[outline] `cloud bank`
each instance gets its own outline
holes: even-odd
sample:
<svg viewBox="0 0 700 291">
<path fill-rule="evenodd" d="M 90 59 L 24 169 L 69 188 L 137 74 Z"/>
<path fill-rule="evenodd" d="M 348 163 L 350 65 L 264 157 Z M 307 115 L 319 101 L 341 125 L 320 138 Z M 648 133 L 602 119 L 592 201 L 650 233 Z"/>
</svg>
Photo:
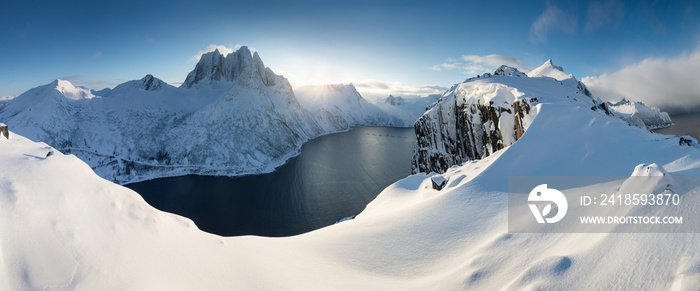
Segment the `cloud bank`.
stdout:
<svg viewBox="0 0 700 291">
<path fill-rule="evenodd" d="M 635 101 L 641 101 L 648 105 L 656 106 L 670 113 L 700 112 L 700 83 L 698 75 L 700 67 L 700 49 L 690 53 L 686 53 L 670 58 L 647 58 L 637 63 L 608 74 L 608 73 L 595 77 L 586 77 L 582 80 L 596 96 L 609 101 L 619 100 L 623 97 Z"/>
</svg>

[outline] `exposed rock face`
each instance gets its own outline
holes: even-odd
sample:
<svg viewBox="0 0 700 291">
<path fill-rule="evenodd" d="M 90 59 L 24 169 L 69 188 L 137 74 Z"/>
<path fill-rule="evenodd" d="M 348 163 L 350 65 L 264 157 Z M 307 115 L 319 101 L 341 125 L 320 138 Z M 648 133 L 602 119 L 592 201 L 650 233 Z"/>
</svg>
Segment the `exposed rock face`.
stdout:
<svg viewBox="0 0 700 291">
<path fill-rule="evenodd" d="M 193 71 L 189 73 L 182 87 L 190 89 L 193 85 L 207 81 L 225 81 L 230 82 L 252 80 L 258 80 L 267 86 L 272 86 L 279 82 L 287 80 L 279 76 L 275 75 L 271 69 L 265 67 L 257 52 L 252 53 L 245 45 L 238 50 L 225 56 L 224 56 L 217 50 L 203 55 Z"/>
<path fill-rule="evenodd" d="M 527 75 L 516 68 L 511 67 L 504 65 L 502 65 L 495 71 L 493 75 L 500 76 L 508 76 L 523 77 L 527 77 Z"/>
<path fill-rule="evenodd" d="M 7 139 L 9 139 L 9 129 L 7 125 L 3 123 L 0 123 L 0 135 L 4 136 Z"/>
<path fill-rule="evenodd" d="M 513 143 L 522 136 L 529 121 L 526 117 L 530 114 L 531 102 L 536 102 L 536 99 L 515 100 L 507 103 L 497 104 L 490 102 L 486 104 L 460 102 L 458 98 L 449 95 L 439 101 L 438 105 L 418 119 L 414 126 L 417 138 L 417 145 L 413 161 L 413 172 L 443 172 L 453 165 L 462 163 L 466 161 L 483 158 Z M 505 124 L 509 124 L 509 128 L 500 128 Z M 452 104 L 444 103 L 447 98 Z"/>
<path fill-rule="evenodd" d="M 94 94 L 98 96 L 109 97 L 115 97 L 121 95 L 127 95 L 131 94 L 135 91 L 162 91 L 175 89 L 175 87 L 149 74 L 143 78 L 139 80 L 134 80 L 123 83 L 119 85 L 112 89 L 107 88 L 99 91 L 94 91 Z"/>
<path fill-rule="evenodd" d="M 681 136 L 679 140 L 679 145 L 682 146 L 691 146 L 693 142 L 693 140 L 692 139 L 688 139 L 682 136 Z"/>
</svg>

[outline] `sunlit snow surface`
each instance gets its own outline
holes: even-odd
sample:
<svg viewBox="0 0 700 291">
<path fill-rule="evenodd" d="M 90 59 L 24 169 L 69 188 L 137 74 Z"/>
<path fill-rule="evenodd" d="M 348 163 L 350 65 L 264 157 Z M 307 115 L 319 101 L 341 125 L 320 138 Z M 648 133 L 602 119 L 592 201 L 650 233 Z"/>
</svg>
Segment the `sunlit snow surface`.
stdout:
<svg viewBox="0 0 700 291">
<path fill-rule="evenodd" d="M 72 156 L 57 152 L 45 159 L 50 148 L 46 144 L 33 142 L 11 132 L 10 140 L 0 139 L 0 289 L 157 290 L 238 290 L 263 289 L 330 290 L 407 290 L 503 289 L 604 290 L 622 288 L 632 290 L 697 290 L 700 286 L 700 251 L 698 234 L 527 234 L 507 233 L 507 176 L 609 175 L 630 177 L 638 165 L 656 163 L 670 175 L 700 175 L 700 152 L 696 142 L 691 146 L 679 146 L 678 137 L 654 134 L 598 111 L 592 111 L 589 105 L 545 97 L 536 109 L 537 113 L 525 134 L 514 144 L 484 159 L 453 167 L 443 175 L 449 181 L 442 191 L 432 189 L 430 175 L 420 174 L 410 176 L 388 187 L 354 219 L 302 235 L 287 238 L 237 237 L 219 237 L 199 231 L 190 220 L 153 209 L 136 193 L 98 177 L 87 164 Z M 587 185 L 592 192 L 610 189 L 610 184 Z"/>
</svg>

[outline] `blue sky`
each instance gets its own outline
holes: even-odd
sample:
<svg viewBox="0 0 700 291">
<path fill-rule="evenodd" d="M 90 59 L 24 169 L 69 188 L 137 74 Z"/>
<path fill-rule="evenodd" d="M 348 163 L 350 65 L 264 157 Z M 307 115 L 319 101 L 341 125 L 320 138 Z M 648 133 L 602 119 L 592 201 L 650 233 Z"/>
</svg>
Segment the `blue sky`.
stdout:
<svg viewBox="0 0 700 291">
<path fill-rule="evenodd" d="M 15 95 L 58 78 L 66 79 L 78 85 L 99 89 L 151 74 L 177 86 L 194 67 L 197 53 L 215 45 L 231 48 L 244 44 L 258 51 L 266 65 L 289 78 L 294 86 L 323 83 L 353 82 L 362 90 L 379 94 L 389 92 L 422 94 L 440 87 L 447 87 L 475 74 L 493 70 L 500 63 L 515 65 L 525 70 L 533 68 L 550 58 L 578 77 L 611 74 L 649 59 L 665 60 L 687 56 L 697 51 L 700 43 L 700 4 L 689 1 L 478 1 L 159 1 L 31 1 L 3 0 L 0 8 L 0 96 Z"/>
</svg>

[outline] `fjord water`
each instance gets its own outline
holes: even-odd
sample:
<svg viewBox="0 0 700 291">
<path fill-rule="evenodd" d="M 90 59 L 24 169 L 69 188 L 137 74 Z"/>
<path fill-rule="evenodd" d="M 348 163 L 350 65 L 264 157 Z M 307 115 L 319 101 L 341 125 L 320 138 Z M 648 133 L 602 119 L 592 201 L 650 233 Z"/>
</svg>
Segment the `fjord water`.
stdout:
<svg viewBox="0 0 700 291">
<path fill-rule="evenodd" d="M 671 118 L 674 123 L 674 125 L 666 128 L 654 130 L 656 132 L 669 135 L 688 135 L 700 140 L 700 113 L 688 113 L 686 114 L 672 115 Z"/>
<path fill-rule="evenodd" d="M 300 155 L 291 159 L 272 173 L 239 177 L 221 177 L 192 175 L 157 179 L 126 185 L 140 194 L 151 205 L 161 210 L 181 215 L 192 219 L 200 229 L 212 233 L 227 236 L 243 235 L 284 236 L 296 235 L 330 225 L 339 219 L 357 214 L 387 186 L 410 174 L 410 164 L 416 139 L 412 128 L 358 127 L 349 131 L 319 137 L 304 144 Z"/>
</svg>

